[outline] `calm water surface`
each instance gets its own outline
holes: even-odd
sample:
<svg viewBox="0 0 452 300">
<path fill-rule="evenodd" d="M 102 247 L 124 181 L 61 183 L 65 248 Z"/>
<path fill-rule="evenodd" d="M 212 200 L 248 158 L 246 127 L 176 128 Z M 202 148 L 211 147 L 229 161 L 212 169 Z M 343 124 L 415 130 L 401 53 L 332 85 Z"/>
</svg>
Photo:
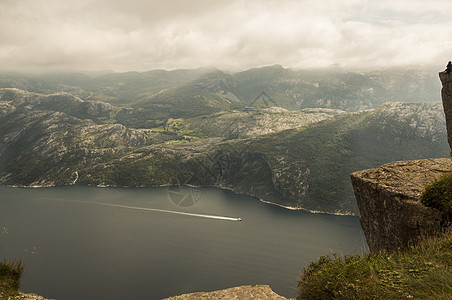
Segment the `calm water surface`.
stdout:
<svg viewBox="0 0 452 300">
<path fill-rule="evenodd" d="M 26 266 L 21 289 L 26 292 L 33 292 L 53 299 L 158 299 L 187 292 L 208 291 L 249 284 L 267 284 L 278 293 L 285 296 L 296 296 L 296 280 L 301 271 L 309 262 L 333 251 L 339 253 L 363 253 L 365 242 L 357 217 L 335 216 L 289 210 L 260 202 L 253 198 L 217 189 L 182 189 L 179 194 L 165 188 L 121 189 L 72 186 L 55 188 L 27 189 L 0 187 L 0 229 L 7 228 L 7 234 L 0 235 L 0 259 L 21 258 Z M 241 218 L 241 222 L 190 215 L 182 215 L 148 209 L 179 211 L 184 213 Z"/>
</svg>

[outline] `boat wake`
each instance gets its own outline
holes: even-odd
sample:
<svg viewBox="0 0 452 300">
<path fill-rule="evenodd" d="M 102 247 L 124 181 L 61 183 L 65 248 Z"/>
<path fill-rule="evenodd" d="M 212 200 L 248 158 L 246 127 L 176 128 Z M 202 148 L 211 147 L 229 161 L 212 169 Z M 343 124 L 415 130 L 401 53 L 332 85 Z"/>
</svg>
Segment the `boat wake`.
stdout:
<svg viewBox="0 0 452 300">
<path fill-rule="evenodd" d="M 184 212 L 168 210 L 151 208 L 139 207 L 123 205 L 98 202 L 81 201 L 71 200 L 63 200 L 69 202 L 88 204 L 105 206 L 114 207 L 137 210 L 158 212 L 172 214 L 182 215 L 202 218 L 218 220 L 235 221 L 241 221 L 241 218 L 235 217 L 222 216 L 214 215 L 200 214 Z M 57 199 L 47 198 L 48 200 L 52 200 L 63 201 Z"/>
</svg>

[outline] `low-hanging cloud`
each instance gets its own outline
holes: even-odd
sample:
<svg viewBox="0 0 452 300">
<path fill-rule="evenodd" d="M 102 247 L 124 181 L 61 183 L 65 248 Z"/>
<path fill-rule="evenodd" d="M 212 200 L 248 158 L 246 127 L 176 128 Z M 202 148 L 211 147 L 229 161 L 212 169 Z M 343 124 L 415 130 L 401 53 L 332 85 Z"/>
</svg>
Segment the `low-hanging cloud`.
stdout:
<svg viewBox="0 0 452 300">
<path fill-rule="evenodd" d="M 185 68 L 204 66 L 240 69 L 278 63 L 288 67 L 302 68 L 325 67 L 336 65 L 347 67 L 376 67 L 414 64 L 431 65 L 443 65 L 452 55 L 452 24 L 447 12 L 452 10 L 452 3 L 448 0 L 434 0 L 427 2 L 420 0 L 379 1 L 355 0 L 334 1 L 330 0 L 305 1 L 295 0 L 270 1 L 216 0 L 176 0 L 158 1 L 136 0 L 84 0 L 72 1 L 50 0 L 3 0 L 0 4 L 0 64 L 4 70 L 88 70 L 111 69 L 116 71 Z"/>
</svg>

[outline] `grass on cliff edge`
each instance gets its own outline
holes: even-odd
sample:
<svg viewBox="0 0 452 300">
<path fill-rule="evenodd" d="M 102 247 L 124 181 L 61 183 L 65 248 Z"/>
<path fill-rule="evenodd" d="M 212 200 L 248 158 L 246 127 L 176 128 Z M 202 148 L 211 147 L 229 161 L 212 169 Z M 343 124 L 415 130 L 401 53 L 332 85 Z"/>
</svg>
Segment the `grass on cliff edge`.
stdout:
<svg viewBox="0 0 452 300">
<path fill-rule="evenodd" d="M 0 262 L 0 299 L 8 299 L 17 295 L 20 284 L 20 279 L 24 269 L 23 264 L 20 262 L 2 261 L 4 262 Z"/>
<path fill-rule="evenodd" d="M 405 251 L 400 251 L 393 253 L 385 253 L 349 256 L 342 257 L 334 254 L 330 256 L 324 256 L 304 269 L 302 276 L 298 282 L 299 292 L 297 299 L 452 299 L 452 231 L 441 237 L 431 238 Z"/>
<path fill-rule="evenodd" d="M 431 184 L 427 186 L 424 192 L 421 197 L 421 201 L 424 205 L 435 208 L 439 210 L 443 213 L 444 222 L 446 227 L 452 220 L 452 173 L 443 176 L 436 180 Z"/>
</svg>

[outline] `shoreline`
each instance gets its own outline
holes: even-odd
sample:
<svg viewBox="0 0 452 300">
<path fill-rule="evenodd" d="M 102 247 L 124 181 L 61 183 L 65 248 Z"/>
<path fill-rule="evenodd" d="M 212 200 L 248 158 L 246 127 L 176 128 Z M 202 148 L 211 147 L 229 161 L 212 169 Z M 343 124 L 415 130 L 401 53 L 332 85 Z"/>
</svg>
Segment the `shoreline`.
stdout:
<svg viewBox="0 0 452 300">
<path fill-rule="evenodd" d="M 243 195 L 255 198 L 261 202 L 265 203 L 266 204 L 278 206 L 285 209 L 292 210 L 296 211 L 301 210 L 314 214 L 323 214 L 341 216 L 359 216 L 352 213 L 351 212 L 347 213 L 342 213 L 336 212 L 336 213 L 320 211 L 315 210 L 311 210 L 301 207 L 286 206 L 284 205 L 264 200 L 254 195 L 252 195 L 244 193 L 239 193 L 230 188 L 223 186 L 215 186 L 215 188 L 217 188 L 230 191 L 238 195 Z M 190 186 L 193 187 L 197 187 L 195 186 Z"/>
<path fill-rule="evenodd" d="M 280 204 L 264 200 L 256 196 L 245 193 L 239 193 L 231 188 L 223 186 L 198 186 L 187 184 L 183 185 L 192 188 L 217 188 L 223 190 L 232 192 L 238 195 L 242 195 L 251 197 L 255 198 L 259 201 L 266 204 L 273 205 L 289 210 L 297 211 L 300 210 L 310 213 L 315 214 L 322 214 L 338 216 L 353 216 L 355 217 L 360 216 L 354 214 L 350 212 L 345 213 L 335 212 L 328 212 L 316 210 L 311 210 L 306 208 L 300 207 L 287 206 Z M 29 189 L 50 188 L 55 187 L 74 186 L 75 183 L 64 185 L 28 185 L 30 186 L 22 185 L 8 185 L 0 184 L 0 186 L 4 186 L 10 188 L 22 188 Z M 133 188 L 160 187 L 164 187 L 176 186 L 178 185 L 169 185 L 166 184 L 162 185 L 158 185 L 136 186 L 127 186 L 105 185 L 83 185 L 88 187 L 107 188 L 126 188 L 124 189 Z M 83 186 L 82 184 L 77 186 Z"/>
<path fill-rule="evenodd" d="M 344 213 L 337 212 L 333 213 L 331 212 L 327 212 L 315 210 L 310 210 L 305 208 L 299 207 L 294 207 L 286 206 L 279 204 L 271 202 L 258 198 L 259 200 L 260 201 L 267 204 L 274 205 L 290 210 L 301 210 L 314 214 L 323 214 L 339 216 L 352 216 L 356 217 L 359 215 L 356 215 L 350 212 Z"/>
</svg>

